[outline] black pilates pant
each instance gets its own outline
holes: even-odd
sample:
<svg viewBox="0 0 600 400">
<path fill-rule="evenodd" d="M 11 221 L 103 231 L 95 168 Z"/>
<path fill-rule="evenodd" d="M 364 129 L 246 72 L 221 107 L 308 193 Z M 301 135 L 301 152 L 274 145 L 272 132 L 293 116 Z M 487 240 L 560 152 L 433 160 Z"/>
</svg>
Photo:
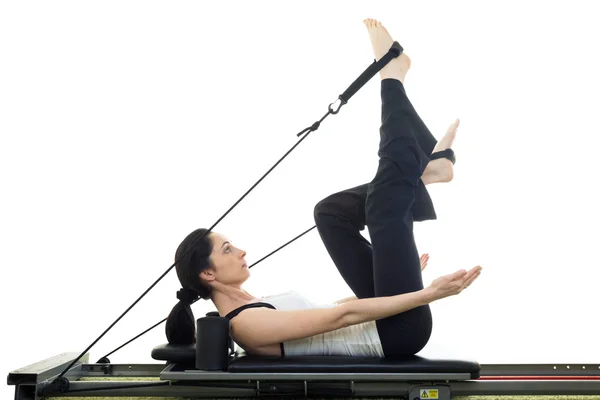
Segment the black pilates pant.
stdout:
<svg viewBox="0 0 600 400">
<path fill-rule="evenodd" d="M 434 208 L 421 177 L 429 161 L 429 156 L 437 142 L 418 115 L 407 97 L 402 83 L 395 79 L 383 79 L 381 83 L 382 111 L 382 124 L 380 129 L 379 162 L 375 177 L 371 182 L 333 194 L 320 201 L 315 207 L 314 216 L 318 231 L 327 250 L 342 276 L 357 297 L 364 298 L 395 295 L 424 289 L 419 256 L 413 234 L 413 222 L 436 219 Z M 397 315 L 378 320 L 376 324 L 385 356 L 400 356 L 416 354 L 428 343 L 432 329 L 432 316 L 429 306 L 422 306 Z M 371 244 L 359 233 L 367 225 Z"/>
</svg>

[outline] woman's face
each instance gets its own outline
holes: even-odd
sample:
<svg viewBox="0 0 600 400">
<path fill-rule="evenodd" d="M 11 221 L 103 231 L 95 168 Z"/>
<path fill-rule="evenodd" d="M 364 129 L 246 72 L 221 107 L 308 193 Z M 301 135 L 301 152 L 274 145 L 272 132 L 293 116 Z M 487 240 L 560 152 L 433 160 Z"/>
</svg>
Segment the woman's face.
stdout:
<svg viewBox="0 0 600 400">
<path fill-rule="evenodd" d="M 208 278 L 209 282 L 218 282 L 224 285 L 240 286 L 249 278 L 249 270 L 245 260 L 246 252 L 234 246 L 229 239 L 218 233 L 212 232 L 209 236 L 213 244 L 213 250 L 211 255 L 211 259 L 215 269 L 209 270 Z M 202 276 L 206 279 L 208 277 Z"/>
</svg>

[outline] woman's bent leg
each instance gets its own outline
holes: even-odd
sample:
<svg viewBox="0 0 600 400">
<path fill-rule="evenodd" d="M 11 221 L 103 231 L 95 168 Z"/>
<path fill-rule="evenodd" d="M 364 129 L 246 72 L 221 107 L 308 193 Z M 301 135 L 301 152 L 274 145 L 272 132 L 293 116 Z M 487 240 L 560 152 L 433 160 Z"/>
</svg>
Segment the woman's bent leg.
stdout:
<svg viewBox="0 0 600 400">
<path fill-rule="evenodd" d="M 413 234 L 413 219 L 411 211 L 420 182 L 421 177 L 429 161 L 429 155 L 422 150 L 417 140 L 419 126 L 414 109 L 408 101 L 402 83 L 396 79 L 384 79 L 381 83 L 382 109 L 382 125 L 380 130 L 379 163 L 376 175 L 369 185 L 365 210 L 366 223 L 371 239 L 373 255 L 373 274 L 375 296 L 389 296 L 422 290 L 423 286 L 419 257 Z M 429 306 L 423 306 L 376 322 L 384 351 L 387 356 L 416 354 L 423 348 L 430 338 L 432 327 L 432 318 Z"/>
<path fill-rule="evenodd" d="M 314 209 L 314 218 L 319 234 L 326 249 L 341 275 L 352 291 L 359 298 L 374 297 L 373 269 L 371 244 L 360 233 L 365 227 L 365 203 L 367 194 L 368 184 L 366 184 L 332 194 L 319 202 Z"/>
<path fill-rule="evenodd" d="M 415 133 L 417 141 L 422 150 L 427 154 L 431 154 L 435 147 L 438 142 L 436 138 L 432 134 L 429 129 L 418 114 L 408 98 L 406 100 L 408 105 L 412 111 L 413 115 L 413 119 L 416 126 Z M 384 113 L 382 108 L 382 122 L 383 124 Z M 401 88 L 406 96 L 405 88 L 403 87 Z"/>
<path fill-rule="evenodd" d="M 433 203 L 422 181 L 420 181 L 415 195 L 415 201 L 412 207 L 412 212 L 414 221 L 418 221 L 433 220 L 437 219 Z M 406 103 L 412 112 L 415 129 L 416 140 L 423 152 L 429 155 L 432 153 L 438 141 L 432 134 L 421 118 L 417 113 L 414 107 L 408 98 L 406 98 Z M 383 108 L 382 110 L 382 124 L 385 117 Z M 402 85 L 401 90 L 406 94 L 404 86 Z"/>
<path fill-rule="evenodd" d="M 314 219 L 320 236 L 324 245 L 340 274 L 357 298 L 375 297 L 373 274 L 372 249 L 370 242 L 363 237 L 360 232 L 364 230 L 366 224 L 365 207 L 369 184 L 365 184 L 332 194 L 317 203 L 314 209 Z M 411 212 L 414 220 L 419 221 L 436 219 L 435 211 L 424 183 L 420 182 L 416 192 L 417 199 L 413 205 Z"/>
</svg>

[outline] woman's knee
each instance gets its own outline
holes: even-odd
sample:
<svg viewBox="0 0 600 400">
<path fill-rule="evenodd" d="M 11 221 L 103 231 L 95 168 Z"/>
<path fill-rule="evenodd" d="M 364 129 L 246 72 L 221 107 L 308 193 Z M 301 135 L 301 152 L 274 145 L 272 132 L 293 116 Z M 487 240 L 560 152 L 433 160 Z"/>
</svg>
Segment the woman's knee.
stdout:
<svg viewBox="0 0 600 400">
<path fill-rule="evenodd" d="M 352 192 L 345 191 L 332 194 L 323 199 L 316 204 L 313 213 L 315 222 L 318 226 L 322 221 L 324 216 L 336 217 L 350 222 L 356 229 L 360 230 L 364 229 L 366 223 L 365 210 L 365 197 L 359 194 Z"/>
<path fill-rule="evenodd" d="M 330 195 L 324 198 L 317 203 L 314 208 L 314 215 L 316 221 L 319 216 L 326 215 L 339 216 L 343 211 L 343 206 L 342 193 L 338 192 Z"/>
<path fill-rule="evenodd" d="M 432 332 L 432 316 L 429 306 L 424 306 L 395 316 L 377 321 L 377 327 L 384 352 L 386 356 L 410 356 L 419 353 L 426 346 L 430 339 Z"/>
</svg>

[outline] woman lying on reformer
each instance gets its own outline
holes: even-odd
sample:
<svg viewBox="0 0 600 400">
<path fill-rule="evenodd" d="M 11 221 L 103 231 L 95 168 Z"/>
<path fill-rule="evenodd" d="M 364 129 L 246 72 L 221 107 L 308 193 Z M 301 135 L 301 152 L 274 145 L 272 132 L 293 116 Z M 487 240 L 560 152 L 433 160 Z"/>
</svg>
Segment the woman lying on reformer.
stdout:
<svg viewBox="0 0 600 400">
<path fill-rule="evenodd" d="M 458 126 L 458 119 L 438 143 L 431 134 L 412 106 L 404 90 L 404 80 L 412 62 L 403 52 L 381 69 L 382 122 L 378 152 L 379 164 L 373 180 L 366 184 L 330 195 L 315 205 L 314 216 L 318 232 L 334 263 L 356 297 L 329 305 L 317 305 L 293 291 L 269 297 L 255 297 L 241 287 L 250 275 L 245 260 L 246 252 L 236 247 L 223 235 L 200 228 L 187 236 L 176 251 L 177 273 L 182 288 L 178 293 L 179 302 L 167 318 L 166 331 L 169 344 L 192 344 L 195 340 L 195 320 L 189 305 L 199 297 L 212 300 L 220 315 L 229 319 L 233 340 L 249 354 L 282 356 L 303 355 L 396 356 L 414 355 L 422 350 L 430 339 L 432 328 L 430 303 L 462 292 L 480 275 L 481 266 L 436 278 L 427 288 L 422 283 L 422 266 L 427 260 L 419 257 L 413 234 L 413 222 L 436 218 L 425 185 L 452 181 L 454 154 L 451 148 Z M 382 23 L 368 18 L 365 22 L 377 61 L 396 44 Z M 370 236 L 371 244 L 359 233 L 366 225 Z"/>
</svg>

